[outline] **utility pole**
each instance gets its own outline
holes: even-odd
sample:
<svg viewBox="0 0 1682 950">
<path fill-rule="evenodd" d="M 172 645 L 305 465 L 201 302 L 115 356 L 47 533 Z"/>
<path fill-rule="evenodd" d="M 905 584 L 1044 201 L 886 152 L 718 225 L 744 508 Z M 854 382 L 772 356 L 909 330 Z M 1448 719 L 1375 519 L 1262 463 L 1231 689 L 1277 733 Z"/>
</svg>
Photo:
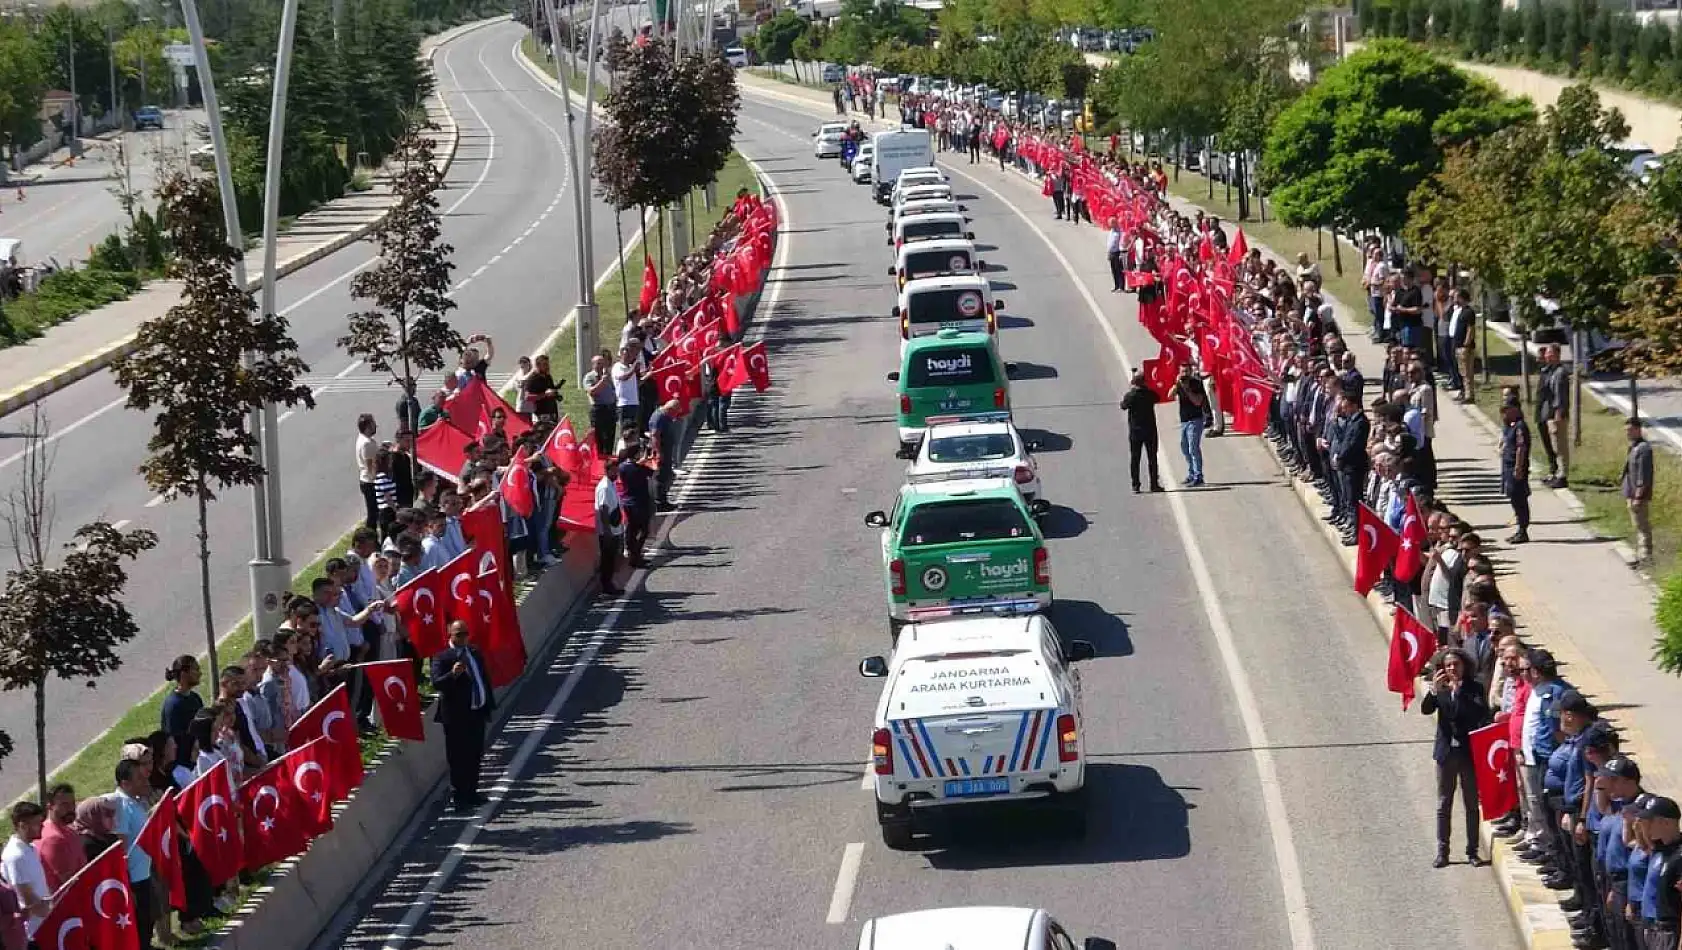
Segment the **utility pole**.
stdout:
<svg viewBox="0 0 1682 950">
<path fill-rule="evenodd" d="M 575 338 L 586 357 L 579 365 L 588 365 L 588 355 L 599 349 L 599 309 L 596 302 L 593 276 L 595 272 L 593 238 L 593 201 L 583 199 L 580 238 L 583 247 L 584 263 L 588 285 L 575 317 Z M 585 80 L 581 150 L 579 162 L 582 179 L 575 183 L 577 189 L 583 189 L 593 173 L 593 115 L 597 70 L 597 58 L 600 47 L 599 29 L 601 0 L 592 0 L 586 46 Z"/>
<path fill-rule="evenodd" d="M 568 143 L 567 156 L 570 176 L 574 184 L 572 190 L 576 236 L 575 243 L 578 292 L 578 302 L 575 317 L 575 370 L 579 379 L 589 372 L 595 335 L 596 317 L 591 297 L 593 286 L 586 259 L 584 235 L 586 231 L 585 208 L 587 204 L 585 179 L 580 177 L 580 152 L 571 85 L 562 77 L 560 83 L 566 114 Z M 547 9 L 556 53 L 555 57 L 557 76 L 561 76 L 558 34 L 558 0 L 547 0 Z M 590 332 L 586 333 L 586 321 Z"/>
<path fill-rule="evenodd" d="M 121 124 L 120 114 L 118 110 L 117 96 L 118 92 L 114 42 L 113 30 L 109 25 L 105 29 L 108 56 L 110 89 L 109 100 L 109 109 L 112 114 L 119 116 L 119 124 Z"/>
<path fill-rule="evenodd" d="M 285 0 L 273 78 L 272 101 L 265 173 L 264 268 L 261 296 L 262 314 L 276 313 L 277 251 L 281 168 L 286 124 L 287 96 L 300 0 Z M 290 565 L 284 553 L 284 538 L 277 413 L 273 402 L 262 407 L 261 457 L 267 502 L 265 517 L 269 559 L 261 567 L 266 578 L 285 587 L 290 582 Z M 254 630 L 267 633 L 277 629 L 281 613 L 277 605 L 261 615 L 253 614 Z"/>
<path fill-rule="evenodd" d="M 75 62 L 75 32 L 76 14 L 72 11 L 68 16 L 67 42 L 68 52 L 67 70 L 72 101 L 71 106 L 71 128 L 69 140 L 69 150 L 72 158 L 78 157 L 80 152 L 79 144 L 80 124 L 80 104 L 77 89 Z"/>
</svg>

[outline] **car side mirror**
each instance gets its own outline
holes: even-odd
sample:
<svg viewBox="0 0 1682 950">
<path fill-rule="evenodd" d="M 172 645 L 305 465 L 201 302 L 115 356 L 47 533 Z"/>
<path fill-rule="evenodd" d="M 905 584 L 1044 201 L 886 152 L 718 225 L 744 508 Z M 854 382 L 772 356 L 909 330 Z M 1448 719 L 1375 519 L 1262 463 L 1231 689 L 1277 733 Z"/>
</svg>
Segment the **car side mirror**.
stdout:
<svg viewBox="0 0 1682 950">
<path fill-rule="evenodd" d="M 1089 937 L 1084 939 L 1083 950 L 1117 950 L 1117 943 L 1108 939 L 1096 937 Z"/>
<path fill-rule="evenodd" d="M 965 234 L 966 239 L 972 241 L 976 238 L 972 231 L 966 231 Z"/>
<path fill-rule="evenodd" d="M 1024 447 L 1027 452 L 1032 453 L 1041 451 L 1043 447 L 1043 441 L 1035 439 L 1033 440 L 1024 440 Z"/>
<path fill-rule="evenodd" d="M 897 371 L 893 371 L 886 374 L 887 381 L 897 383 L 900 378 L 900 373 Z"/>
<path fill-rule="evenodd" d="M 901 309 L 897 304 L 892 307 L 890 312 L 891 316 L 897 319 L 901 314 Z"/>
<path fill-rule="evenodd" d="M 983 260 L 978 260 L 975 265 L 977 272 L 985 272 L 987 269 L 987 263 Z"/>
<path fill-rule="evenodd" d="M 892 228 L 892 223 L 888 221 L 884 226 L 885 231 L 891 232 Z"/>
<path fill-rule="evenodd" d="M 959 204 L 957 208 L 961 211 L 967 211 L 967 205 Z"/>
<path fill-rule="evenodd" d="M 889 276 L 896 276 L 898 270 L 894 266 L 890 266 L 887 271 Z"/>
<path fill-rule="evenodd" d="M 1030 508 L 1031 514 L 1037 518 L 1042 517 L 1049 513 L 1051 509 L 1051 504 L 1048 500 L 1041 498 L 1037 498 L 1031 503 Z"/>
<path fill-rule="evenodd" d="M 868 526 L 881 528 L 887 526 L 888 521 L 886 513 L 877 509 L 867 514 L 865 518 L 865 522 Z"/>
<path fill-rule="evenodd" d="M 1076 639 L 1068 642 L 1064 648 L 1065 658 L 1068 662 L 1079 662 L 1095 658 L 1097 654 L 1095 646 L 1089 641 Z"/>
<path fill-rule="evenodd" d="M 1001 299 L 995 299 L 993 302 L 993 307 L 995 311 L 1003 311 L 1006 307 L 1005 302 Z"/>
<path fill-rule="evenodd" d="M 894 241 L 890 235 L 889 237 L 885 239 L 885 244 L 892 246 Z"/>
<path fill-rule="evenodd" d="M 1013 362 L 1005 362 L 1005 371 L 1008 379 L 1015 379 L 1018 371 L 1018 364 Z"/>
<path fill-rule="evenodd" d="M 858 668 L 861 676 L 872 678 L 878 678 L 887 676 L 888 669 L 886 660 L 880 656 L 870 656 L 861 661 Z"/>
</svg>

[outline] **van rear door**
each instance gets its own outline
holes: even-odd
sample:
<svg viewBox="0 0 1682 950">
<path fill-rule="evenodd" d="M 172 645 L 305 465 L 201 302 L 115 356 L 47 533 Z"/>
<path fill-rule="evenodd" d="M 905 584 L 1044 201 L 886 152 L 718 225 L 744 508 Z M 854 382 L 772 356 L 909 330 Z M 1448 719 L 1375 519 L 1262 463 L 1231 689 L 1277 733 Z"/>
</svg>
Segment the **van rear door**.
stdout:
<svg viewBox="0 0 1682 950">
<path fill-rule="evenodd" d="M 1035 563 L 1040 542 L 1023 507 L 1014 499 L 999 495 L 980 495 L 972 497 L 952 497 L 918 503 L 909 511 L 898 541 L 904 564 L 906 595 L 912 615 L 932 609 L 1032 600 L 1040 591 L 1036 584 Z"/>
</svg>

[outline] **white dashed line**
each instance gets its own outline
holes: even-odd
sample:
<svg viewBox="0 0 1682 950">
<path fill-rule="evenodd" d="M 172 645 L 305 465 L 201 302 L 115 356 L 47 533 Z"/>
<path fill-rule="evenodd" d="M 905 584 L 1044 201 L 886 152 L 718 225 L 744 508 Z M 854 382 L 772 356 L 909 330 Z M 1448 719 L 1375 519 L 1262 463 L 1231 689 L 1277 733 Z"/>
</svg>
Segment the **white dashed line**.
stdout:
<svg viewBox="0 0 1682 950">
<path fill-rule="evenodd" d="M 856 888 L 864 847 L 864 843 L 854 842 L 845 845 L 841 862 L 826 919 L 828 924 L 841 924 L 846 922 L 850 914 L 852 901 Z"/>
</svg>

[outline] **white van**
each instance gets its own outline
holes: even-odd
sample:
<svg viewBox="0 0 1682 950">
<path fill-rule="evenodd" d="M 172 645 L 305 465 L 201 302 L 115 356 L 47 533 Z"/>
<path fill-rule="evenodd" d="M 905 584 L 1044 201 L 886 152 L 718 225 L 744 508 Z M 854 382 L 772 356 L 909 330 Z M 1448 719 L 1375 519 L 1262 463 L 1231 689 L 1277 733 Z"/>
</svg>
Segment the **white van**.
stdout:
<svg viewBox="0 0 1682 950">
<path fill-rule="evenodd" d="M 1043 613 L 1024 617 L 970 616 L 904 626 L 891 659 L 873 655 L 859 663 L 862 676 L 887 678 L 874 720 L 870 751 L 877 816 L 884 844 L 895 850 L 911 847 L 914 835 L 939 813 L 1010 804 L 1051 806 L 1071 835 L 1085 835 L 1086 815 L 1079 677 L 1071 664 L 1096 656 L 1093 644 L 1078 639 L 1065 643 Z"/>
<path fill-rule="evenodd" d="M 726 60 L 732 66 L 736 68 L 744 68 L 748 66 L 750 61 L 748 52 L 743 47 L 729 47 L 724 50 L 724 56 Z"/>
<path fill-rule="evenodd" d="M 974 233 L 967 230 L 967 220 L 961 212 L 951 212 L 933 213 L 899 218 L 890 224 L 888 244 L 897 249 L 906 244 L 923 240 L 944 239 L 959 239 L 974 240 Z"/>
<path fill-rule="evenodd" d="M 1003 302 L 994 299 L 988 279 L 977 273 L 909 279 L 900 289 L 892 314 L 899 322 L 902 340 L 935 335 L 944 329 L 988 334 L 996 339 L 998 313 L 1004 309 Z"/>
<path fill-rule="evenodd" d="M 930 132 L 924 129 L 903 128 L 897 131 L 885 132 L 877 135 L 873 177 L 873 194 L 877 201 L 886 203 L 902 169 L 932 165 L 935 160 Z"/>
<path fill-rule="evenodd" d="M 965 239 L 944 239 L 914 242 L 900 247 L 895 264 L 889 268 L 889 275 L 896 277 L 898 286 L 903 288 L 908 281 L 928 277 L 983 273 L 986 269 L 985 261 L 980 259 L 973 243 Z"/>
</svg>

